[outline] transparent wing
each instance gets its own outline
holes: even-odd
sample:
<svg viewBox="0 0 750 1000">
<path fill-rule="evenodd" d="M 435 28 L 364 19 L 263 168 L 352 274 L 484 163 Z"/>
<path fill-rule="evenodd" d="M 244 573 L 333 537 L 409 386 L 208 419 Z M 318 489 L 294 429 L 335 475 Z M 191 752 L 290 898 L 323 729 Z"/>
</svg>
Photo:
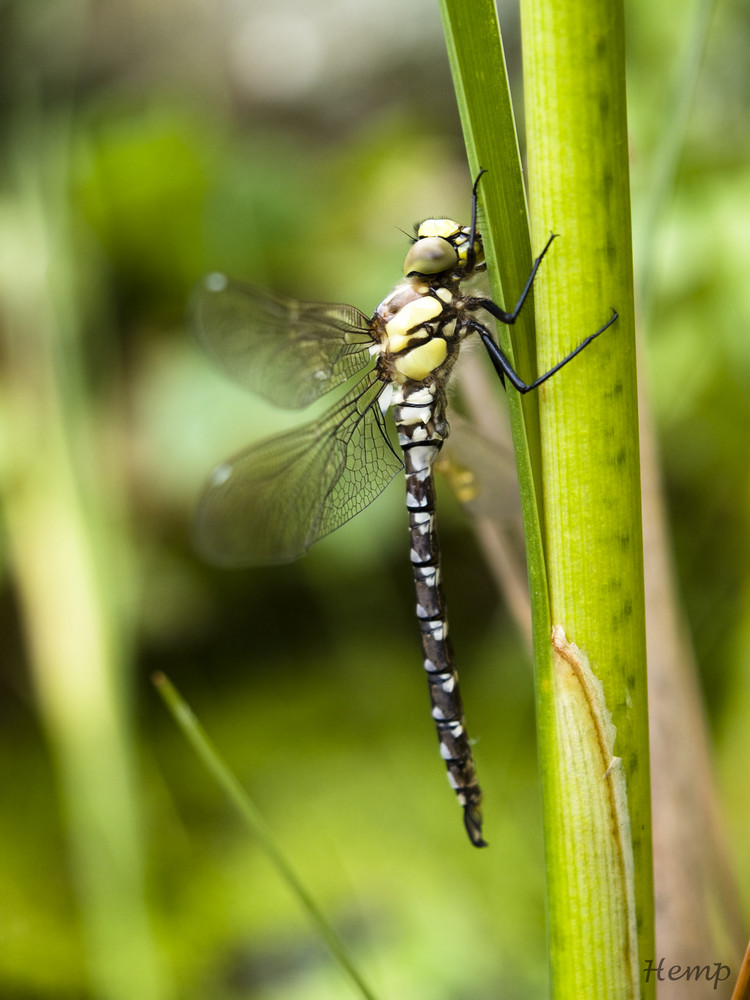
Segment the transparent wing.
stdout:
<svg viewBox="0 0 750 1000">
<path fill-rule="evenodd" d="M 370 359 L 369 349 L 373 343 L 368 318 L 354 307 L 342 304 L 306 303 L 271 294 L 260 289 L 231 280 L 220 274 L 210 274 L 194 292 L 191 304 L 193 325 L 198 340 L 209 355 L 225 372 L 264 399 L 289 409 L 304 407 L 365 368 Z"/>
<path fill-rule="evenodd" d="M 522 537 L 522 520 L 515 461 L 510 440 L 488 438 L 465 418 L 453 413 L 450 418 L 450 434 L 439 455 L 436 465 L 461 503 L 472 516 L 485 516 L 500 524 L 511 525 Z"/>
<path fill-rule="evenodd" d="M 530 642 L 531 637 L 529 596 L 520 501 L 512 449 L 509 439 L 488 438 L 472 424 L 455 416 L 451 420 L 451 433 L 440 455 L 440 469 L 446 474 L 449 485 L 472 519 L 485 560 L 496 581 L 497 586 L 521 633 Z"/>
<path fill-rule="evenodd" d="M 227 565 L 269 564 L 291 561 L 304 554 L 316 540 L 335 530 L 374 500 L 403 466 L 388 440 L 377 398 L 384 385 L 371 372 L 319 420 L 255 445 L 215 469 L 199 507 L 196 523 L 196 545 L 209 560 Z"/>
</svg>

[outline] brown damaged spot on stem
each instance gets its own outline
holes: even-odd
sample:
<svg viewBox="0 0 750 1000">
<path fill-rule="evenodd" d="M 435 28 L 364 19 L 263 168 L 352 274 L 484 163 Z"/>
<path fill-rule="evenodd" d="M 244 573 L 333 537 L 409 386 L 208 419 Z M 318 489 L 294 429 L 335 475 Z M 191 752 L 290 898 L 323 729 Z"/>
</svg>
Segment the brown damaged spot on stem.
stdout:
<svg viewBox="0 0 750 1000">
<path fill-rule="evenodd" d="M 575 644 L 568 642 L 563 627 L 557 624 L 552 631 L 552 644 L 556 657 L 556 681 L 558 685 L 576 683 L 587 704 L 605 767 L 604 777 L 608 777 L 613 769 L 621 763 L 621 758 L 615 757 L 613 752 L 616 730 L 606 705 L 602 684 L 595 676 L 590 666 L 588 659 Z M 570 675 L 566 678 L 563 665 L 570 667 Z"/>
<path fill-rule="evenodd" d="M 598 883 L 599 892 L 611 898 L 614 911 L 620 915 L 616 932 L 626 953 L 633 989 L 638 984 L 638 951 L 635 906 L 634 866 L 625 774 L 621 758 L 614 754 L 616 730 L 607 707 L 603 685 L 594 673 L 586 655 L 574 644 L 568 642 L 563 627 L 558 625 L 552 629 L 551 640 L 554 659 L 555 715 L 560 756 L 560 781 L 578 801 L 570 817 L 570 834 L 575 837 L 579 852 L 588 856 L 597 873 L 588 872 Z"/>
</svg>

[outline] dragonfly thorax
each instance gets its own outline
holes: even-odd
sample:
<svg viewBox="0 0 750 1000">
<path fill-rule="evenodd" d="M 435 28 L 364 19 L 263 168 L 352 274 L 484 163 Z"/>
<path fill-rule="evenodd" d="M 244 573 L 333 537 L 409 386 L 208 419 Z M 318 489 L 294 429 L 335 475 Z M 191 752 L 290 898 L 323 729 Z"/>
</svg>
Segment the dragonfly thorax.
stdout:
<svg viewBox="0 0 750 1000">
<path fill-rule="evenodd" d="M 459 320 L 464 303 L 459 284 L 484 263 L 481 239 L 473 227 L 463 227 L 449 219 L 432 218 L 418 224 L 414 241 L 406 256 L 404 267 L 405 278 L 379 306 L 372 319 L 371 332 L 379 348 L 378 370 L 382 380 L 400 385 L 407 382 L 426 383 L 447 379 L 456 357 L 461 339 L 469 332 Z"/>
<path fill-rule="evenodd" d="M 457 284 L 437 285 L 426 282 L 422 279 L 406 278 L 378 307 L 372 319 L 372 332 L 380 348 L 378 366 L 381 377 L 386 381 L 400 385 L 408 381 L 420 383 L 446 379 L 456 359 L 462 335 L 456 330 L 457 309 L 461 306 Z"/>
</svg>

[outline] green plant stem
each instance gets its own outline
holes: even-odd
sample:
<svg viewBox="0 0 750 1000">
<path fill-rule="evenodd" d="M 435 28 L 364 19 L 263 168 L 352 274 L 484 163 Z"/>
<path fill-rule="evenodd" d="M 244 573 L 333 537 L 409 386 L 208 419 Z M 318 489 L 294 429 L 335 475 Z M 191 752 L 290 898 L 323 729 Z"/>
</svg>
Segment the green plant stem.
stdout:
<svg viewBox="0 0 750 1000">
<path fill-rule="evenodd" d="M 617 325 L 540 390 L 544 543 L 552 623 L 563 626 L 569 640 L 584 650 L 602 687 L 600 709 L 610 712 L 616 729 L 614 753 L 621 757 L 630 821 L 636 914 L 622 918 L 629 904 L 627 858 L 603 872 L 596 859 L 613 845 L 613 820 L 604 809 L 594 822 L 585 810 L 602 788 L 594 779 L 581 785 L 561 714 L 560 666 L 549 649 L 536 648 L 540 764 L 542 772 L 553 988 L 555 997 L 627 997 L 651 994 L 638 975 L 639 961 L 653 956 L 653 906 L 645 639 L 632 271 L 622 3 L 602 0 L 522 0 L 522 17 L 532 234 L 534 244 L 552 230 L 560 234 L 551 261 L 538 278 L 536 302 L 540 367 L 548 366 L 606 320 L 615 306 L 620 315 Z M 631 933 L 638 926 L 637 954 Z"/>
<path fill-rule="evenodd" d="M 639 982 L 639 960 L 654 955 L 645 643 L 633 317 L 632 265 L 625 100 L 622 5 L 604 0 L 527 0 L 522 4 L 533 247 L 539 249 L 552 231 L 560 234 L 536 281 L 535 312 L 541 334 L 536 362 L 531 344 L 531 302 L 513 338 L 517 368 L 526 375 L 549 368 L 608 319 L 614 306 L 621 313 L 618 323 L 574 362 L 522 402 L 509 390 L 509 404 L 524 513 L 533 619 L 553 990 L 557 998 L 638 996 L 654 989 Z M 491 278 L 498 267 L 506 303 L 512 305 L 516 280 L 530 268 L 529 241 L 519 233 L 525 213 L 514 131 L 508 123 L 509 98 L 494 5 L 483 0 L 442 0 L 441 9 L 471 167 L 499 165 L 482 190 L 482 228 Z M 564 627 L 552 649 L 551 624 Z"/>
<path fill-rule="evenodd" d="M 325 940 L 337 962 L 365 1000 L 375 1000 L 375 995 L 364 982 L 347 947 L 330 924 L 308 890 L 304 886 L 280 848 L 277 840 L 259 810 L 225 762 L 188 705 L 164 673 L 156 673 L 153 681 L 166 706 L 201 760 L 230 800 L 292 893 L 309 916 L 321 937 Z"/>
<path fill-rule="evenodd" d="M 512 308 L 526 282 L 533 263 L 523 176 L 500 32 L 494 0 L 440 0 L 443 25 L 472 176 L 476 176 L 480 167 L 487 170 L 480 187 L 480 226 L 494 300 Z M 537 393 L 520 396 L 512 390 L 507 397 L 523 514 L 526 554 L 535 644 L 547 644 L 551 633 L 540 520 L 541 508 L 537 501 L 541 468 L 541 458 Z M 536 373 L 533 291 L 513 328 L 498 324 L 497 332 L 500 344 L 518 372 L 529 382 Z"/>
</svg>

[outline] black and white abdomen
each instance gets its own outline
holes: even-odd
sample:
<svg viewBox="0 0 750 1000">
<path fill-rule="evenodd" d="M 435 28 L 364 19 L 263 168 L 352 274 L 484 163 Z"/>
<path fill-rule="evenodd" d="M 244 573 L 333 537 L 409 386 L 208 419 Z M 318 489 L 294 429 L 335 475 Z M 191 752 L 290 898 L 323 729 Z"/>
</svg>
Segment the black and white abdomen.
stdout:
<svg viewBox="0 0 750 1000">
<path fill-rule="evenodd" d="M 424 668 L 428 679 L 433 717 L 437 730 L 441 754 L 446 763 L 449 780 L 464 810 L 464 821 L 471 840 L 477 846 L 484 846 L 481 830 L 481 795 L 465 724 L 463 709 L 448 631 L 447 611 L 440 578 L 440 551 L 435 525 L 435 494 L 433 464 L 449 431 L 445 415 L 445 394 L 443 382 L 439 380 L 437 384 L 429 385 L 406 382 L 395 387 L 392 400 L 399 441 L 404 453 L 407 504 L 411 542 L 410 558 L 416 590 L 416 610 L 421 636 Z"/>
</svg>

